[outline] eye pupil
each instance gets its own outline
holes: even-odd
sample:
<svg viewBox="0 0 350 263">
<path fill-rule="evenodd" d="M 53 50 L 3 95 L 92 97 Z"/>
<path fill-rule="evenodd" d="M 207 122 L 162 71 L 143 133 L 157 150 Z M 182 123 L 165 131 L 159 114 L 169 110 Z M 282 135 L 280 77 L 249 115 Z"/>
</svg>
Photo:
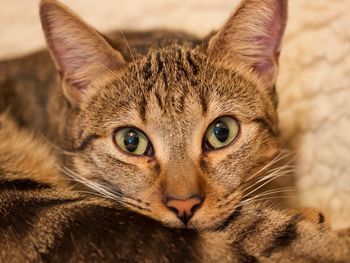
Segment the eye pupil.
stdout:
<svg viewBox="0 0 350 263">
<path fill-rule="evenodd" d="M 139 137 L 136 131 L 132 130 L 130 130 L 126 132 L 124 139 L 124 144 L 126 148 L 129 152 L 133 152 L 138 148 L 139 142 Z"/>
<path fill-rule="evenodd" d="M 224 142 L 228 139 L 230 131 L 228 126 L 227 125 L 227 124 L 222 121 L 219 121 L 215 123 L 213 131 L 215 136 L 219 141 L 223 143 Z"/>
</svg>

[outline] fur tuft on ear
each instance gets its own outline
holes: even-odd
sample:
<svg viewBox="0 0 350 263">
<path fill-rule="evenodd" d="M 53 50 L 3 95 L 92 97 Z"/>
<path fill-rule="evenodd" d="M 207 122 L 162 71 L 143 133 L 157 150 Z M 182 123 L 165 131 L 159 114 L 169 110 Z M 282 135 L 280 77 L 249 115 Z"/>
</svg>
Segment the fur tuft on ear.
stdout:
<svg viewBox="0 0 350 263">
<path fill-rule="evenodd" d="M 287 0 L 243 0 L 236 10 L 231 16 L 227 22 L 211 40 L 209 44 L 209 54 L 212 59 L 229 65 L 240 64 L 255 73 L 259 79 L 261 79 L 266 86 L 272 88 L 276 80 L 281 41 L 285 29 L 287 17 Z"/>
<path fill-rule="evenodd" d="M 74 105 L 78 105 L 96 91 L 96 87 L 107 81 L 111 75 L 110 71 L 115 71 L 122 67 L 125 62 L 121 54 L 117 51 L 113 49 L 99 33 L 80 19 L 75 13 L 57 1 L 53 0 L 42 0 L 40 4 L 40 16 L 43 29 L 49 50 L 62 80 L 64 93 L 68 100 Z"/>
</svg>

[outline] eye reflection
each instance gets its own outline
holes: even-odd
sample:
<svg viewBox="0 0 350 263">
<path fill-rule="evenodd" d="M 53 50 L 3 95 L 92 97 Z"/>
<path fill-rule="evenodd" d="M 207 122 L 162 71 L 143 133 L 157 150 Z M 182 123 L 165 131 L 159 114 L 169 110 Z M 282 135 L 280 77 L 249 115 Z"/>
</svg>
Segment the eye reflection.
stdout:
<svg viewBox="0 0 350 263">
<path fill-rule="evenodd" d="M 139 138 L 138 133 L 133 130 L 128 130 L 124 136 L 124 145 L 126 149 L 130 152 L 135 152 L 139 144 L 140 139 Z"/>
<path fill-rule="evenodd" d="M 114 136 L 114 140 L 116 144 L 119 148 L 127 153 L 137 155 L 151 155 L 153 151 L 152 151 L 150 142 L 149 141 L 145 134 L 141 131 L 135 128 L 129 128 L 125 127 L 127 128 L 122 128 L 117 131 Z"/>
<path fill-rule="evenodd" d="M 219 149 L 226 146 L 232 142 L 238 136 L 239 132 L 239 126 L 238 121 L 231 117 L 222 117 L 215 120 L 207 129 L 204 142 L 204 146 L 206 150 Z"/>
</svg>

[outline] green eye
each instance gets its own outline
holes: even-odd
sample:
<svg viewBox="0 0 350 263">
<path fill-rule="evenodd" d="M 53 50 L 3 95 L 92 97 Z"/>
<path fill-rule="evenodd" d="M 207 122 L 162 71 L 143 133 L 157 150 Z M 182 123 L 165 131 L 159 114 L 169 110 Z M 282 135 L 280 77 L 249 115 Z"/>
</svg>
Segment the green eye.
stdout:
<svg viewBox="0 0 350 263">
<path fill-rule="evenodd" d="M 206 149 L 206 150 L 217 149 L 221 148 L 228 145 L 229 144 L 238 136 L 239 130 L 239 125 L 237 121 L 233 118 L 229 117 L 221 117 L 214 121 L 209 127 L 206 132 L 204 145 Z"/>
<path fill-rule="evenodd" d="M 151 147 L 148 139 L 143 132 L 140 131 L 134 128 L 122 128 L 115 133 L 114 138 L 116 144 L 124 151 L 131 154 L 138 155 L 151 155 Z"/>
</svg>

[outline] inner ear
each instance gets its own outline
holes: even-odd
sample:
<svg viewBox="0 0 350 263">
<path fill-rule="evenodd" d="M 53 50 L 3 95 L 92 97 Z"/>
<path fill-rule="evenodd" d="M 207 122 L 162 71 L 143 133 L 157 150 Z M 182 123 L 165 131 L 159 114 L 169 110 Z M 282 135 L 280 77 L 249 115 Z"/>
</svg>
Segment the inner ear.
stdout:
<svg viewBox="0 0 350 263">
<path fill-rule="evenodd" d="M 260 79 L 268 86 L 272 88 L 277 76 L 278 58 L 279 58 L 281 41 L 285 29 L 287 17 L 287 0 L 244 0 L 241 3 L 226 23 L 210 41 L 208 51 L 211 55 L 211 59 L 230 65 L 240 64 L 248 69 Z"/>
<path fill-rule="evenodd" d="M 93 94 L 102 83 L 113 76 L 113 73 L 121 69 L 125 62 L 120 52 L 114 50 L 100 34 L 86 23 L 72 11 L 58 2 L 53 0 L 42 0 L 40 6 L 40 16 L 43 29 L 50 53 L 55 63 L 56 68 L 61 76 L 64 93 L 69 101 L 73 104 L 79 104 Z"/>
</svg>

